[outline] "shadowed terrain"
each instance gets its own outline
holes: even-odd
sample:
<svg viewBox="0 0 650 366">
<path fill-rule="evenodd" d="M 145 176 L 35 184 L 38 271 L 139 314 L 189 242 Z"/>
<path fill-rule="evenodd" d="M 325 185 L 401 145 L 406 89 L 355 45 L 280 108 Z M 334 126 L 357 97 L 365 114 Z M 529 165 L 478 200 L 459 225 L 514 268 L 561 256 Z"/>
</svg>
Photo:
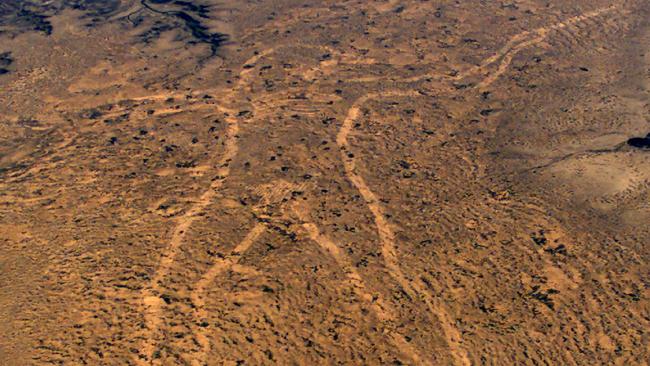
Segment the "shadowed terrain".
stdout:
<svg viewBox="0 0 650 366">
<path fill-rule="evenodd" d="M 649 354 L 650 120 L 650 3 L 644 0 L 393 1 L 41 0 L 0 2 L 0 365 L 312 365 L 316 364 L 425 365 L 648 365 Z"/>
</svg>

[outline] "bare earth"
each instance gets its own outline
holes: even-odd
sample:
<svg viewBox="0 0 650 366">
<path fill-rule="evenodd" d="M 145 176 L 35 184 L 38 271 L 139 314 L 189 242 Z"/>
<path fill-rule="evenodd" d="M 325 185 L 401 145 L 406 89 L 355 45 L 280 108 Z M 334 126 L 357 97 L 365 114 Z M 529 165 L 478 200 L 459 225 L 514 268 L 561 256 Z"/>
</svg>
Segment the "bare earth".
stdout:
<svg viewBox="0 0 650 366">
<path fill-rule="evenodd" d="M 647 0 L 394 1 L 215 0 L 18 0 L 0 2 L 0 365 L 648 365 L 650 354 L 650 4 Z"/>
</svg>

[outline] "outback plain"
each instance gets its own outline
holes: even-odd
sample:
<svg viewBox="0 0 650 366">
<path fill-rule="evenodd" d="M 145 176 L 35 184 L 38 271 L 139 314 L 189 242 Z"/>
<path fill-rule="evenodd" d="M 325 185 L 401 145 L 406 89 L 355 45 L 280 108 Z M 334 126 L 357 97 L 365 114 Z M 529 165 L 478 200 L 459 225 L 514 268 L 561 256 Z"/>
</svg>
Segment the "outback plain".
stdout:
<svg viewBox="0 0 650 366">
<path fill-rule="evenodd" d="M 650 349 L 650 2 L 646 0 L 356 0 L 352 1 L 300 0 L 16 0 L 0 2 L 0 365 L 648 365 Z"/>
</svg>

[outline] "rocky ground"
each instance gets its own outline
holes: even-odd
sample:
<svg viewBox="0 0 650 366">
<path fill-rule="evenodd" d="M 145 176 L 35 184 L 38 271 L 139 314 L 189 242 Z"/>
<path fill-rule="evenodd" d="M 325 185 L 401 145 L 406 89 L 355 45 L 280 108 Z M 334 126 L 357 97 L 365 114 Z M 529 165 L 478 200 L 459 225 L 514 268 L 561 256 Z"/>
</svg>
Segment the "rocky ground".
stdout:
<svg viewBox="0 0 650 366">
<path fill-rule="evenodd" d="M 0 360 L 2 365 L 312 365 L 316 364 L 495 365 L 647 365 L 649 357 L 650 113 L 650 4 L 646 0 L 374 1 L 61 0 L 0 2 Z"/>
</svg>

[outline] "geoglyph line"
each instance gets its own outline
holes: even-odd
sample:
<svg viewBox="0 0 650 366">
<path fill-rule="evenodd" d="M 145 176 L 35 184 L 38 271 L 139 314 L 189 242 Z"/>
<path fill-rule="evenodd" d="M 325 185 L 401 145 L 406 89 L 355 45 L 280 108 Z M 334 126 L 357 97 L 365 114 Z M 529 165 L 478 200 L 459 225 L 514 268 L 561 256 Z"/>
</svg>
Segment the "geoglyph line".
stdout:
<svg viewBox="0 0 650 366">
<path fill-rule="evenodd" d="M 217 276 L 230 269 L 239 262 L 241 254 L 247 251 L 266 229 L 265 223 L 257 223 L 234 249 L 231 254 L 222 259 L 217 259 L 209 269 L 194 286 L 190 296 L 195 308 L 194 316 L 200 323 L 208 318 L 209 313 L 205 308 L 206 303 L 205 299 L 208 288 L 213 283 Z M 199 327 L 197 332 L 193 333 L 200 348 L 192 360 L 192 365 L 197 366 L 204 366 L 207 356 L 211 348 L 209 336 L 207 334 L 209 330 L 205 327 Z"/>
<path fill-rule="evenodd" d="M 350 108 L 338 134 L 336 140 L 341 152 L 341 156 L 347 177 L 361 194 L 373 216 L 382 247 L 382 253 L 388 270 L 391 276 L 410 297 L 421 299 L 438 319 L 441 325 L 447 345 L 456 364 L 461 365 L 471 365 L 469 357 L 460 345 L 461 337 L 451 317 L 440 300 L 429 295 L 426 288 L 416 281 L 410 281 L 402 271 L 395 244 L 395 235 L 390 223 L 386 219 L 385 214 L 376 195 L 369 187 L 358 171 L 355 156 L 349 152 L 350 148 L 348 141 L 348 137 L 356 120 L 360 117 L 362 105 L 368 101 L 374 99 L 397 97 L 416 97 L 421 94 L 414 91 L 391 90 L 373 94 L 367 94 L 357 99 Z M 490 85 L 506 72 L 516 54 L 522 50 L 543 41 L 551 31 L 565 27 L 608 12 L 614 10 L 614 5 L 574 17 L 547 27 L 540 28 L 532 32 L 524 32 L 515 36 L 498 52 L 484 61 L 478 66 L 458 75 L 454 79 L 459 79 L 485 72 L 495 62 L 501 60 L 495 72 L 489 74 L 476 86 L 480 89 Z M 411 83 L 433 75 L 425 75 L 419 77 L 405 79 Z"/>
<path fill-rule="evenodd" d="M 196 203 L 179 219 L 168 245 L 162 253 L 160 262 L 153 277 L 148 286 L 144 288 L 141 295 L 143 311 L 145 320 L 144 341 L 140 354 L 135 356 L 135 362 L 141 365 L 155 365 L 161 362 L 153 358 L 162 321 L 162 310 L 164 306 L 164 300 L 159 296 L 163 288 L 160 283 L 170 271 L 187 232 L 200 213 L 211 203 L 221 185 L 230 172 L 230 168 L 228 162 L 236 156 L 238 149 L 236 140 L 239 129 L 239 124 L 234 111 L 221 107 L 216 107 L 229 115 L 226 119 L 228 126 L 225 148 L 217 173 L 218 177 L 211 183 L 209 188 L 204 192 Z M 230 96 L 236 95 L 245 85 L 249 78 L 251 69 L 242 68 L 240 72 L 240 78 Z M 262 57 L 276 50 L 270 48 L 267 52 L 263 52 L 246 61 L 252 63 L 256 62 Z M 159 94 L 137 98 L 138 99 L 165 99 L 169 95 Z M 140 357 L 144 354 L 144 359 Z"/>
<path fill-rule="evenodd" d="M 422 95 L 414 91 L 393 90 L 384 92 L 380 94 L 369 94 L 358 99 L 350 109 L 337 136 L 336 141 L 340 149 L 345 171 L 348 178 L 360 193 L 367 205 L 373 216 L 381 243 L 381 252 L 390 275 L 409 296 L 414 299 L 419 299 L 425 303 L 432 314 L 436 316 L 441 324 L 445 339 L 456 364 L 469 365 L 469 359 L 460 346 L 460 335 L 444 306 L 438 301 L 432 298 L 423 286 L 417 282 L 409 280 L 402 271 L 395 244 L 395 235 L 391 225 L 388 221 L 376 195 L 369 187 L 358 171 L 355 157 L 350 152 L 348 138 L 355 121 L 360 117 L 362 105 L 369 100 L 381 98 L 400 97 L 416 97 Z"/>
<path fill-rule="evenodd" d="M 546 39 L 550 33 L 607 13 L 615 10 L 617 6 L 613 5 L 607 7 L 588 12 L 548 26 L 539 28 L 531 32 L 524 32 L 515 36 L 497 53 L 484 61 L 477 67 L 470 70 L 467 74 L 462 76 L 462 78 L 478 73 L 483 73 L 492 64 L 501 58 L 501 61 L 497 68 L 492 74 L 488 74 L 477 86 L 480 90 L 490 85 L 506 72 L 516 54 L 528 47 L 538 44 Z M 528 36 L 533 38 L 525 40 Z"/>
<path fill-rule="evenodd" d="M 315 242 L 336 261 L 337 265 L 344 271 L 348 280 L 352 285 L 352 289 L 357 297 L 370 305 L 377 318 L 383 323 L 389 322 L 395 320 L 395 311 L 389 305 L 385 303 L 379 298 L 375 299 L 368 291 L 362 278 L 356 270 L 348 257 L 339 247 L 320 231 L 314 223 L 307 221 L 306 214 L 294 207 L 294 211 L 302 222 L 302 226 L 311 239 Z M 386 329 L 386 334 L 389 338 L 392 344 L 401 352 L 411 359 L 414 364 L 422 364 L 419 352 L 409 343 L 405 341 L 404 337 L 392 329 Z"/>
<path fill-rule="evenodd" d="M 195 307 L 194 317 L 199 322 L 205 321 L 209 315 L 206 309 L 206 294 L 209 288 L 218 276 L 224 272 L 238 265 L 242 255 L 247 252 L 250 248 L 265 231 L 268 225 L 268 222 L 257 222 L 253 227 L 237 246 L 224 258 L 217 259 L 209 269 L 194 285 L 190 297 L 192 302 Z M 267 206 L 277 203 L 281 204 L 287 202 L 292 191 L 302 189 L 305 184 L 297 185 L 289 183 L 285 181 L 278 181 L 271 184 L 263 186 L 258 190 L 263 195 L 259 205 Z M 204 366 L 211 348 L 210 341 L 208 334 L 209 330 L 205 327 L 199 327 L 197 332 L 194 332 L 196 340 L 200 348 L 192 360 L 192 364 L 196 366 Z M 258 217 L 265 216 L 258 213 Z"/>
<path fill-rule="evenodd" d="M 611 6 L 602 8 L 591 11 L 545 27 L 541 27 L 532 31 L 525 31 L 511 37 L 507 43 L 493 55 L 485 59 L 478 65 L 461 72 L 454 76 L 447 76 L 427 73 L 427 74 L 400 79 L 394 81 L 407 83 L 418 82 L 427 79 L 433 79 L 433 81 L 456 81 L 475 76 L 482 75 L 486 77 L 476 86 L 480 89 L 487 87 L 495 81 L 506 72 L 512 61 L 515 55 L 524 49 L 542 42 L 554 31 L 558 31 L 568 27 L 616 10 L 618 5 Z M 374 82 L 381 81 L 380 77 L 353 79 L 352 81 Z M 493 73 L 489 73 L 490 67 L 499 60 L 501 61 Z"/>
<path fill-rule="evenodd" d="M 146 287 L 140 292 L 145 323 L 144 336 L 144 341 L 139 354 L 134 356 L 136 363 L 140 365 L 154 364 L 161 364 L 153 356 L 156 349 L 157 339 L 162 321 L 162 310 L 164 306 L 164 300 L 159 296 L 163 288 L 160 283 L 170 271 L 187 232 L 192 224 L 212 201 L 223 182 L 230 172 L 230 168 L 228 162 L 236 156 L 238 149 L 236 140 L 239 129 L 239 124 L 234 111 L 221 107 L 216 107 L 227 114 L 228 128 L 224 154 L 220 162 L 220 166 L 217 172 L 218 177 L 187 212 L 179 218 L 168 245 L 162 253 L 160 262 L 152 279 Z M 236 95 L 249 81 L 252 69 L 242 68 L 239 74 L 240 78 L 230 96 Z M 275 52 L 277 48 L 270 48 L 250 58 L 244 65 L 255 63 L 263 57 Z M 160 93 L 154 95 L 139 97 L 133 100 L 158 99 L 166 99 L 171 95 Z"/>
<path fill-rule="evenodd" d="M 189 210 L 179 218 L 168 245 L 163 251 L 159 265 L 149 284 L 142 292 L 142 303 L 146 327 L 145 340 L 142 351 L 151 364 L 159 363 L 152 358 L 156 348 L 156 339 L 162 320 L 162 310 L 164 302 L 160 295 L 164 289 L 161 283 L 171 270 L 186 235 L 192 224 L 212 201 L 221 185 L 230 172 L 229 161 L 235 157 L 238 149 L 236 141 L 239 128 L 237 119 L 232 116 L 232 111 L 221 109 L 230 114 L 226 119 L 228 124 L 223 155 L 219 162 L 219 167 L 217 171 L 217 176 L 212 182 L 209 187 L 199 198 Z M 141 364 L 147 363 L 137 356 L 136 361 Z"/>
</svg>

